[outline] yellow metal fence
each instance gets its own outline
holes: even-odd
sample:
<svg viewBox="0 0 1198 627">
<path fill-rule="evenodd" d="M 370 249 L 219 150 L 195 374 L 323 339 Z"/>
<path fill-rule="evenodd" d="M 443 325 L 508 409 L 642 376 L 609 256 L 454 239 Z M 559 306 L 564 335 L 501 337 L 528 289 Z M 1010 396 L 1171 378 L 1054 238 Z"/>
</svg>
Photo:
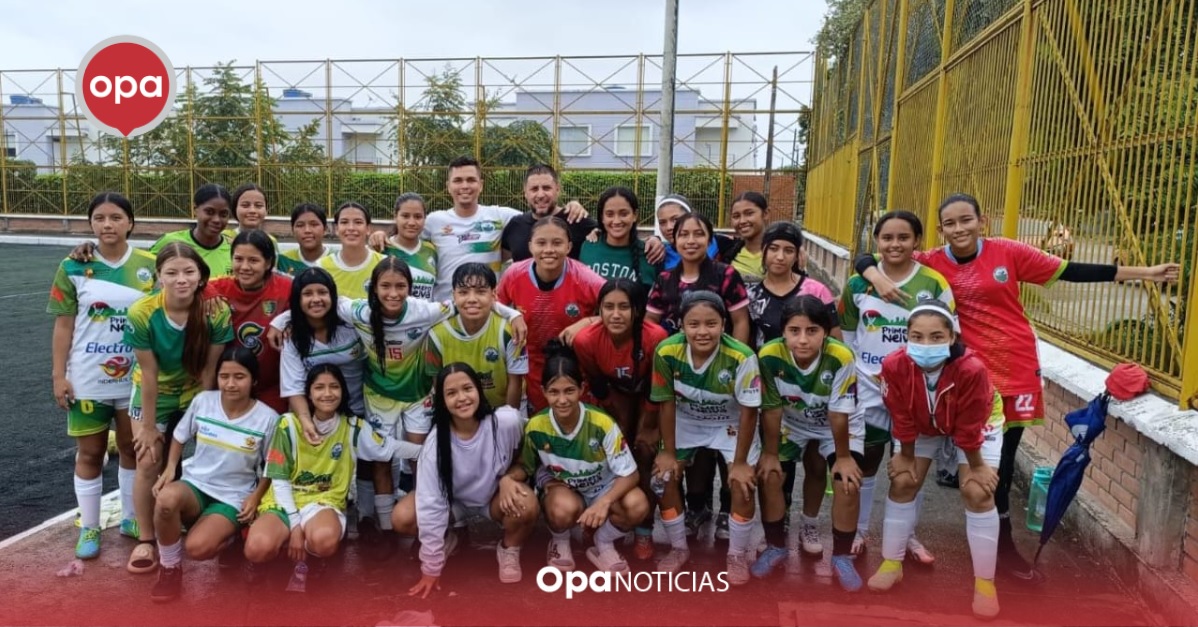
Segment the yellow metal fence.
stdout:
<svg viewBox="0 0 1198 627">
<path fill-rule="evenodd" d="M 934 227 L 938 203 L 952 192 L 967 192 L 980 199 L 990 234 L 1019 239 L 1079 262 L 1149 265 L 1175 260 L 1184 266 L 1178 286 L 1118 284 L 1056 285 L 1050 290 L 1024 286 L 1024 303 L 1042 336 L 1070 351 L 1107 365 L 1126 360 L 1137 361 L 1151 373 L 1156 390 L 1198 408 L 1198 321 L 1189 312 L 1198 307 L 1193 269 L 1198 237 L 1198 2 L 1183 0 L 876 0 L 837 54 L 817 59 L 805 228 L 859 252 L 873 246 L 869 232 L 879 213 L 893 209 L 912 209 Z M 925 246 L 936 245 L 935 228 L 931 228 Z"/>
<path fill-rule="evenodd" d="M 178 97 L 175 114 L 154 132 L 128 141 L 94 132 L 74 100 L 75 70 L 0 70 L 0 212 L 78 214 L 96 191 L 115 189 L 129 194 L 142 215 L 189 217 L 193 190 L 210 181 L 232 187 L 250 181 L 264 186 L 272 214 L 284 215 L 299 201 L 334 206 L 349 199 L 363 203 L 379 217 L 388 216 L 396 195 L 407 190 L 425 194 L 433 208 L 448 206 L 444 167 L 454 157 L 470 154 L 481 161 L 486 177 L 483 203 L 523 206 L 521 174 L 532 163 L 551 163 L 563 171 L 563 195 L 592 202 L 607 185 L 624 184 L 640 194 L 643 220 L 650 218 L 655 187 L 661 111 L 661 56 L 650 55 L 580 57 L 276 61 L 177 69 Z M 806 52 L 685 54 L 678 59 L 673 186 L 713 219 L 722 221 L 735 190 L 762 188 L 767 145 L 773 142 L 774 204 L 780 217 L 792 216 L 796 199 L 794 171 L 801 155 L 799 115 L 809 109 L 814 55 Z"/>
</svg>

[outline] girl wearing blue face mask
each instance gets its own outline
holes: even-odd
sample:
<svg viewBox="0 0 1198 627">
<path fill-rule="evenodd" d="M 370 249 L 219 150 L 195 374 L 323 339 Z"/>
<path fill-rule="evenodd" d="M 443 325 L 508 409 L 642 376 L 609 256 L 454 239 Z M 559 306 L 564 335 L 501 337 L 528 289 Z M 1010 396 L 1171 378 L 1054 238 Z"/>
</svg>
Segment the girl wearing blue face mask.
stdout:
<svg viewBox="0 0 1198 627">
<path fill-rule="evenodd" d="M 907 325 L 908 345 L 882 360 L 881 392 L 892 419 L 892 433 L 900 448 L 891 458 L 889 473 L 891 481 L 885 512 L 882 545 L 883 563 L 868 583 L 872 591 L 887 591 L 902 580 L 902 562 L 919 513 L 915 497 L 923 484 L 932 460 L 948 440 L 955 445 L 962 499 L 966 510 L 966 527 L 975 576 L 975 589 L 972 610 L 977 617 L 990 619 L 999 613 L 994 581 L 998 547 L 999 520 L 994 498 L 1002 449 L 1004 416 L 1002 402 L 979 355 L 959 344 L 952 312 L 946 304 L 937 300 L 923 300 L 909 313 Z"/>
</svg>

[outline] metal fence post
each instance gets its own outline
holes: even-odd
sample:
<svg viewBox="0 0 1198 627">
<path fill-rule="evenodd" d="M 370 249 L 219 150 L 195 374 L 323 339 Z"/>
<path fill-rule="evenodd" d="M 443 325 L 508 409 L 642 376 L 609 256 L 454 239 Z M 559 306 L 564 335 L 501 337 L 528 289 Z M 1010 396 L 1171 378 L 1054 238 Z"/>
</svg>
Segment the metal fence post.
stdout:
<svg viewBox="0 0 1198 627">
<path fill-rule="evenodd" d="M 1018 235 L 1023 192 L 1024 167 L 1022 160 L 1026 157 L 1029 146 L 1034 52 L 1034 22 L 1032 0 L 1023 0 L 1018 53 L 1015 102 L 1007 170 L 1002 235 L 1007 238 L 1017 239 Z"/>
<path fill-rule="evenodd" d="M 936 211 L 943 194 L 944 147 L 948 118 L 948 88 L 947 63 L 951 54 L 952 36 L 952 29 L 955 0 L 946 0 L 945 5 L 944 19 L 941 30 L 941 57 L 937 73 L 937 100 L 932 151 L 931 178 L 925 224 L 930 225 L 939 223 Z M 935 229 L 928 229 L 925 246 L 935 243 Z"/>
<path fill-rule="evenodd" d="M 896 56 L 890 142 L 891 163 L 893 164 L 899 155 L 898 150 L 899 144 L 897 140 L 899 135 L 900 109 L 901 98 L 904 88 L 906 71 L 907 22 L 909 18 L 909 0 L 898 0 L 898 15 L 896 28 L 898 36 L 895 52 Z M 894 197 L 898 177 L 892 175 L 888 176 L 886 197 L 888 205 Z"/>
</svg>

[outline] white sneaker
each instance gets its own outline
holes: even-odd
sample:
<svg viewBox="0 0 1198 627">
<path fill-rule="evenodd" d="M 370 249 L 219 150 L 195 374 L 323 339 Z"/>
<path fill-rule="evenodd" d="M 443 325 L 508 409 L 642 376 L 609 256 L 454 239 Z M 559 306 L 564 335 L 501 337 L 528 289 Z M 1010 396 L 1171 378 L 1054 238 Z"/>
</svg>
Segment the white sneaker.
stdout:
<svg viewBox="0 0 1198 627">
<path fill-rule="evenodd" d="M 575 562 L 572 553 L 571 544 L 569 539 L 560 539 L 551 538 L 547 551 L 547 561 L 548 565 L 555 568 L 564 573 L 571 571 L 575 568 Z"/>
<path fill-rule="evenodd" d="M 823 549 L 820 537 L 819 529 L 817 525 L 804 523 L 801 527 L 800 536 L 800 543 L 802 551 L 807 554 L 814 555 L 822 555 Z"/>
<path fill-rule="evenodd" d="M 625 573 L 630 571 L 629 567 L 627 563 L 620 553 L 613 548 L 601 551 L 597 548 L 593 546 L 586 550 L 586 555 L 589 561 L 600 571 L 612 573 Z"/>
<path fill-rule="evenodd" d="M 504 548 L 501 540 L 496 546 L 497 557 L 499 568 L 499 580 L 503 583 L 517 583 L 521 581 L 522 577 L 522 571 L 520 563 L 520 547 Z"/>
<path fill-rule="evenodd" d="M 664 572 L 673 573 L 679 572 L 684 565 L 689 561 L 689 549 L 685 549 L 671 548 L 670 552 L 663 558 L 657 562 L 657 569 Z"/>
<path fill-rule="evenodd" d="M 727 556 L 727 565 L 726 570 L 728 577 L 728 583 L 732 585 L 742 585 L 747 583 L 750 579 L 749 563 L 745 554 L 729 552 Z"/>
</svg>

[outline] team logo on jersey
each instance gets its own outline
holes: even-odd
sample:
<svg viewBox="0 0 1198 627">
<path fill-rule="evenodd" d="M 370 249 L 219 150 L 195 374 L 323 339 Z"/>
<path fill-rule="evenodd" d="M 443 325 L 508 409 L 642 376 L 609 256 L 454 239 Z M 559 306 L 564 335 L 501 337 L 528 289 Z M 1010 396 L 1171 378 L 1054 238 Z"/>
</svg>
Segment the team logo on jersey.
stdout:
<svg viewBox="0 0 1198 627">
<path fill-rule="evenodd" d="M 120 379 L 126 376 L 130 371 L 132 364 L 132 360 L 125 356 L 118 355 L 111 358 L 105 362 L 100 366 L 101 370 L 108 376 L 114 379 Z"/>
<path fill-rule="evenodd" d="M 493 220 L 487 220 L 485 221 L 480 221 L 475 223 L 472 230 L 483 232 L 493 232 L 501 228 L 501 223 Z"/>
<path fill-rule="evenodd" d="M 591 438 L 588 443 L 589 448 L 594 452 L 598 452 L 600 449 L 600 443 L 596 438 Z"/>
<path fill-rule="evenodd" d="M 255 437 L 246 437 L 243 444 L 243 448 L 247 450 L 253 450 L 257 447 L 258 441 Z"/>
<path fill-rule="evenodd" d="M 418 328 L 412 328 L 407 331 L 407 337 L 411 340 L 417 340 L 421 335 L 422 329 Z"/>
<path fill-rule="evenodd" d="M 924 290 L 922 290 L 917 293 L 916 298 L 917 302 L 925 300 L 929 300 L 933 298 L 931 292 Z"/>
<path fill-rule="evenodd" d="M 341 458 L 343 451 L 343 447 L 342 443 L 338 442 L 332 447 L 331 454 L 331 458 L 334 460 L 338 460 Z"/>
<path fill-rule="evenodd" d="M 733 376 L 730 370 L 726 369 L 722 369 L 717 375 L 717 379 L 721 384 L 726 385 L 731 383 Z"/>
<path fill-rule="evenodd" d="M 484 352 L 484 357 L 487 362 L 494 363 L 498 361 L 499 357 L 499 351 L 492 347 L 487 347 Z"/>
<path fill-rule="evenodd" d="M 832 372 L 828 371 L 824 371 L 820 376 L 820 381 L 822 384 L 827 386 L 832 384 L 834 376 Z"/>
<path fill-rule="evenodd" d="M 1004 266 L 998 266 L 994 271 L 993 276 L 994 280 L 1000 283 L 1006 283 L 1009 278 L 1008 269 Z"/>
<path fill-rule="evenodd" d="M 118 315 L 122 315 L 123 313 L 103 302 L 96 302 L 91 305 L 88 310 L 88 317 L 94 322 L 102 322 Z"/>
<path fill-rule="evenodd" d="M 905 329 L 906 325 L 906 320 L 892 320 L 884 317 L 882 313 L 876 310 L 866 310 L 861 313 L 861 321 L 865 326 L 868 331 L 875 332 L 883 329 L 901 327 Z"/>
<path fill-rule="evenodd" d="M 449 225 L 445 225 L 441 230 L 442 235 L 452 235 L 453 231 L 453 227 Z"/>
<path fill-rule="evenodd" d="M 152 272 L 147 268 L 143 267 L 136 270 L 136 277 L 139 282 L 145 283 L 151 281 L 152 277 Z"/>
<path fill-rule="evenodd" d="M 276 310 L 277 305 L 275 300 L 269 300 L 262 303 L 262 310 L 265 315 L 273 315 Z"/>
<path fill-rule="evenodd" d="M 249 321 L 238 327 L 236 334 L 237 340 L 242 346 L 250 350 L 256 355 L 261 353 L 263 346 L 261 338 L 264 328 L 255 322 Z"/>
<path fill-rule="evenodd" d="M 565 312 L 569 317 L 574 318 L 579 316 L 581 312 L 580 307 L 575 303 L 570 303 L 565 307 Z"/>
</svg>

